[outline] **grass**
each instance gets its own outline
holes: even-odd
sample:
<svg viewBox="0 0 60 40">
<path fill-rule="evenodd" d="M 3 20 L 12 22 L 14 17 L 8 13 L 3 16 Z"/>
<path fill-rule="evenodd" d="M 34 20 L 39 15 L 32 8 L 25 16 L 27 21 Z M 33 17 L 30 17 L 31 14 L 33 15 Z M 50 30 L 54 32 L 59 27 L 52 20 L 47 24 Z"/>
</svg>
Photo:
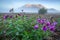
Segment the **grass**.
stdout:
<svg viewBox="0 0 60 40">
<path fill-rule="evenodd" d="M 18 16 L 18 14 L 7 14 L 7 15 L 11 16 L 9 15 L 13 15 L 13 18 L 9 18 L 9 17 L 5 20 L 4 21 L 3 17 L 5 14 L 1 14 L 0 19 L 0 39 L 2 40 L 6 39 L 4 40 L 43 40 L 43 39 L 48 37 L 48 35 L 49 37 L 51 32 L 47 31 L 45 32 L 41 30 L 42 25 L 38 25 L 40 26 L 38 30 L 34 30 L 34 28 L 33 28 L 36 23 L 37 25 L 36 19 L 39 17 L 43 18 L 50 19 L 50 18 L 52 15 L 57 22 L 58 22 L 58 27 L 60 24 L 60 20 L 59 22 L 60 18 L 59 19 L 60 15 L 55 15 L 49 14 L 51 15 L 46 14 L 42 15 L 43 14 L 21 14 L 21 16 Z M 17 17 L 15 16 L 17 15 Z"/>
</svg>

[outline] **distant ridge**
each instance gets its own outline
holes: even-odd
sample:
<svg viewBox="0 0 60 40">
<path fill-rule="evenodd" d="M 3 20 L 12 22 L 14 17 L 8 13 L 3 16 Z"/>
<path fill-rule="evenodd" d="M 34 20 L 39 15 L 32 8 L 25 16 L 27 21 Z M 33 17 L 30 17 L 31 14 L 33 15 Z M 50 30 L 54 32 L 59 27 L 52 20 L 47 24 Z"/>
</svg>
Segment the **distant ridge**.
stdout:
<svg viewBox="0 0 60 40">
<path fill-rule="evenodd" d="M 38 10 L 42 8 L 46 8 L 42 5 L 40 4 L 26 4 L 23 6 L 18 8 L 19 11 L 22 12 L 21 10 L 24 10 L 24 12 L 34 13 L 38 13 Z"/>
<path fill-rule="evenodd" d="M 29 7 L 34 6 L 40 8 L 44 8 L 44 6 L 40 4 L 27 4 L 24 6 Z"/>
<path fill-rule="evenodd" d="M 43 5 L 41 4 L 26 4 L 22 6 L 17 9 L 18 12 L 22 12 L 23 9 L 23 12 L 28 13 L 38 13 L 38 10 L 42 8 L 46 8 L 47 10 L 47 13 L 60 13 L 60 11 L 53 8 L 47 8 Z"/>
</svg>

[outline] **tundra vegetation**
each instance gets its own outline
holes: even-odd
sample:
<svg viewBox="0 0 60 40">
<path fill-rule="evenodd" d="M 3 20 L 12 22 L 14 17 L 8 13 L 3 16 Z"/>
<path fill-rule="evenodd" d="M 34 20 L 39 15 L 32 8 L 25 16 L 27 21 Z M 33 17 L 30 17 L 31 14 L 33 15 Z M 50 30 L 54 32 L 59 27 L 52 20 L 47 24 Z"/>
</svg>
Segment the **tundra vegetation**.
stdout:
<svg viewBox="0 0 60 40">
<path fill-rule="evenodd" d="M 60 23 L 59 19 L 60 21 L 60 18 L 57 18 L 55 21 L 51 22 L 53 20 L 49 20 L 45 18 L 41 18 L 33 16 L 29 16 L 31 17 L 25 15 L 19 14 L 15 14 L 17 15 L 4 15 L 2 16 L 1 14 L 0 19 L 0 39 L 3 40 L 42 40 L 46 39 L 54 33 L 57 27 L 59 27 Z"/>
</svg>

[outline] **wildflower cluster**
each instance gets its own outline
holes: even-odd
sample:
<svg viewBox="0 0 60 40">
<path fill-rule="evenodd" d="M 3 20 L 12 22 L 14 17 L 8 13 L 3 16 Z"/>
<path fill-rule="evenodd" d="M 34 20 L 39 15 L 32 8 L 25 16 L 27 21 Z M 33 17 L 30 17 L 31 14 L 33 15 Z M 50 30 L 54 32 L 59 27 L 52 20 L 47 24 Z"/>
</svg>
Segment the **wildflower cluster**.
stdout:
<svg viewBox="0 0 60 40">
<path fill-rule="evenodd" d="M 13 18 L 13 15 L 5 15 L 4 14 L 3 19 L 12 18 Z M 19 16 L 21 16 L 21 14 L 17 14 L 19 15 L 16 15 L 16 17 Z"/>
<path fill-rule="evenodd" d="M 0 25 L 1 27 L 0 27 L 0 39 L 5 40 L 6 37 L 6 40 L 43 40 L 45 38 L 49 37 L 50 34 L 51 34 L 51 31 L 54 31 L 57 24 L 56 20 L 55 22 L 51 22 L 48 20 L 47 19 L 41 19 L 39 18 L 37 19 L 37 21 L 36 21 L 37 16 L 34 15 L 34 16 L 23 15 L 23 14 L 6 15 L 6 14 L 3 16 L 3 18 L 1 18 L 1 20 L 0 20 Z M 5 19 L 3 20 L 3 19 Z M 59 24 L 60 22 L 58 24 Z M 2 16 L 1 17 L 2 17 Z M 60 20 L 59 20 L 60 21 Z"/>
<path fill-rule="evenodd" d="M 52 24 L 49 20 L 43 19 L 38 18 L 37 21 L 39 24 L 43 25 L 43 27 L 41 29 L 45 31 L 50 30 L 50 31 L 54 31 L 57 24 L 57 22 L 52 22 Z M 37 29 L 40 27 L 37 25 L 35 25 L 34 28 Z"/>
</svg>

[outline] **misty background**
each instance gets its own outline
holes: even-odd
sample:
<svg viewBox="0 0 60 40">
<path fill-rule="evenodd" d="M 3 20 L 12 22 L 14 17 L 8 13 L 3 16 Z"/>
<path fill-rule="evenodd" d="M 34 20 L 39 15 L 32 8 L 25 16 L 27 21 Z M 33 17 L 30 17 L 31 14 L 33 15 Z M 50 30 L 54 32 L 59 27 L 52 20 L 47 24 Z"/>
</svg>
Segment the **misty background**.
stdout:
<svg viewBox="0 0 60 40">
<path fill-rule="evenodd" d="M 49 9 L 52 8 L 56 10 L 60 11 L 60 0 L 0 0 L 0 12 L 4 12 L 2 13 L 6 12 L 10 12 L 8 11 L 12 8 L 14 8 L 15 13 L 16 12 L 19 12 L 21 10 L 18 10 L 19 8 L 27 4 L 40 4 Z"/>
</svg>

